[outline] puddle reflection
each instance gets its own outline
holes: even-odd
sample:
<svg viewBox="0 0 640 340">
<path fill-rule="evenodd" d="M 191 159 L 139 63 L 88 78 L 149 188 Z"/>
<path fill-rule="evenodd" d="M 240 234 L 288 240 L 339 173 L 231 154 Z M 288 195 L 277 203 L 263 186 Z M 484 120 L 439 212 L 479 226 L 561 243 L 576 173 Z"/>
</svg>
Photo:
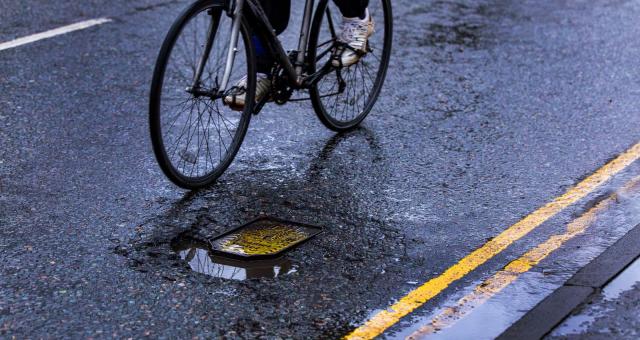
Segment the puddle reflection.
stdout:
<svg viewBox="0 0 640 340">
<path fill-rule="evenodd" d="M 220 256 L 214 254 L 209 243 L 207 242 L 188 237 L 181 237 L 174 240 L 171 245 L 172 250 L 178 254 L 182 260 L 186 261 L 193 271 L 213 277 L 241 281 L 250 279 L 267 278 L 275 278 L 291 274 L 297 271 L 297 266 L 287 259 L 283 257 L 265 260 L 244 260 L 236 259 Z"/>
<path fill-rule="evenodd" d="M 565 337 L 575 335 L 580 335 L 588 331 L 597 319 L 606 315 L 615 312 L 612 306 L 616 304 L 616 300 L 620 298 L 620 295 L 633 289 L 640 281 L 640 259 L 637 259 L 617 277 L 603 288 L 601 296 L 597 300 L 593 301 L 577 314 L 572 315 L 567 319 L 553 331 L 552 337 Z"/>
</svg>

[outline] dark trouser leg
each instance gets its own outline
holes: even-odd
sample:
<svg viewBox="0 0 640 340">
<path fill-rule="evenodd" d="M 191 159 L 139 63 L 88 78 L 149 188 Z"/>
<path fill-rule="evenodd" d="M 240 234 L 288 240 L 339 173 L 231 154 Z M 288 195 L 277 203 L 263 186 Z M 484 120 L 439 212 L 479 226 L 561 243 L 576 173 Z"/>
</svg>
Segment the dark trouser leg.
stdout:
<svg viewBox="0 0 640 340">
<path fill-rule="evenodd" d="M 275 30 L 277 35 L 278 34 L 282 33 L 288 26 L 290 14 L 291 0 L 259 0 L 268 18 L 270 23 Z M 274 63 L 274 57 L 270 54 L 266 45 L 263 41 L 256 36 L 253 36 L 253 42 L 256 47 L 257 61 L 257 71 L 260 73 L 269 74 Z M 250 18 L 250 21 L 256 19 Z"/>
<path fill-rule="evenodd" d="M 348 18 L 359 17 L 364 19 L 365 15 L 365 11 L 368 5 L 369 0 L 334 0 L 335 3 L 339 8 L 343 16 Z"/>
<path fill-rule="evenodd" d="M 282 33 L 288 26 L 290 16 L 291 0 L 259 0 L 271 24 L 278 34 Z M 343 16 L 348 17 L 359 17 L 364 18 L 366 9 L 370 0 L 333 0 L 340 10 Z M 257 57 L 257 71 L 260 73 L 269 74 L 274 63 L 274 58 L 269 52 L 264 42 L 254 35 L 253 40 L 256 47 Z M 251 17 L 250 20 L 256 20 Z"/>
</svg>

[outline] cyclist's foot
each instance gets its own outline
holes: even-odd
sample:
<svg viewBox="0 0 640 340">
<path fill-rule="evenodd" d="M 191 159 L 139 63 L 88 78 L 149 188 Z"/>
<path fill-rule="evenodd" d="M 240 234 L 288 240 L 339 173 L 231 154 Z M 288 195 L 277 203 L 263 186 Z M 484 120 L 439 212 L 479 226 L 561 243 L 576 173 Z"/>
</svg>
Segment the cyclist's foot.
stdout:
<svg viewBox="0 0 640 340">
<path fill-rule="evenodd" d="M 247 77 L 245 76 L 234 86 L 224 98 L 224 104 L 228 106 L 233 110 L 238 111 L 244 110 L 246 97 L 246 90 Z M 266 74 L 258 73 L 256 76 L 256 86 L 255 101 L 260 102 L 265 96 L 269 95 L 271 88 L 271 81 Z"/>
<path fill-rule="evenodd" d="M 352 18 L 343 17 L 342 32 L 338 40 L 346 45 L 338 48 L 332 60 L 332 65 L 336 67 L 348 67 L 358 62 L 363 55 L 367 53 L 368 45 L 368 39 L 374 32 L 374 23 L 367 8 L 364 20 L 358 17 Z"/>
</svg>

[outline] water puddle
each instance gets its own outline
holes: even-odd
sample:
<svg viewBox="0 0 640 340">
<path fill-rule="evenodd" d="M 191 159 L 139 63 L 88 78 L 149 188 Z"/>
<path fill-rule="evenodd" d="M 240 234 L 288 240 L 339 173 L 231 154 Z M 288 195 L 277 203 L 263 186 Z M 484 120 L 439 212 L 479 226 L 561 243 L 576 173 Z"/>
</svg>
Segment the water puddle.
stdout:
<svg viewBox="0 0 640 340">
<path fill-rule="evenodd" d="M 171 246 L 172 250 L 178 254 L 183 261 L 187 262 L 193 271 L 213 277 L 241 281 L 262 278 L 275 278 L 291 274 L 297 271 L 297 266 L 288 259 L 283 257 L 273 259 L 257 260 L 251 260 L 235 259 L 218 255 L 213 250 L 210 243 L 208 242 L 188 237 L 181 237 L 172 241 Z"/>
<path fill-rule="evenodd" d="M 494 339 L 527 310 L 531 309 L 540 301 L 542 297 L 548 294 L 556 288 L 559 280 L 550 280 L 541 273 L 529 272 L 506 288 L 504 292 L 495 296 L 465 305 L 460 304 L 460 296 L 467 296 L 470 290 L 466 289 L 451 297 L 443 305 L 448 307 L 441 308 L 425 316 L 416 318 L 410 326 L 394 334 L 394 338 L 414 340 L 431 339 Z M 470 286 L 478 286 L 480 280 Z M 458 313 L 464 314 L 460 317 Z"/>
<path fill-rule="evenodd" d="M 603 294 L 606 299 L 610 300 L 614 300 L 618 298 L 622 293 L 632 289 L 640 280 L 640 259 L 637 259 L 629 266 L 617 277 L 611 282 L 603 289 Z"/>
<path fill-rule="evenodd" d="M 590 304 L 587 308 L 576 315 L 571 316 L 555 329 L 551 335 L 560 337 L 585 333 L 594 322 L 599 318 L 604 316 L 608 313 L 613 311 L 613 308 L 606 307 L 619 298 L 621 294 L 634 288 L 635 285 L 640 282 L 640 258 L 636 260 L 604 288 L 599 303 Z"/>
</svg>

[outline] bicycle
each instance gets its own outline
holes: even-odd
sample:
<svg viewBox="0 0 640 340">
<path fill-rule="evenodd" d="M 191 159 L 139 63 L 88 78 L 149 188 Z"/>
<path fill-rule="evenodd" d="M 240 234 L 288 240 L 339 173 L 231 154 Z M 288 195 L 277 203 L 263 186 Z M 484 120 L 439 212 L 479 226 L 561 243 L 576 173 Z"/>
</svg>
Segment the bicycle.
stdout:
<svg viewBox="0 0 640 340">
<path fill-rule="evenodd" d="M 187 189 L 198 189 L 214 183 L 231 164 L 242 144 L 252 115 L 258 114 L 270 99 L 281 106 L 290 101 L 310 100 L 319 119 L 327 128 L 339 132 L 354 129 L 367 117 L 377 100 L 384 82 L 390 59 L 393 29 L 391 0 L 370 0 L 369 11 L 376 24 L 376 30 L 359 62 L 349 67 L 334 67 L 331 62 L 337 48 L 346 48 L 338 39 L 336 25 L 340 13 L 329 0 L 319 0 L 314 12 L 314 0 L 305 0 L 303 20 L 297 50 L 286 52 L 271 26 L 258 0 L 199 0 L 190 5 L 178 18 L 168 32 L 157 59 L 151 86 L 149 110 L 151 139 L 156 158 L 163 172 L 174 184 Z M 256 103 L 256 53 L 255 38 L 261 39 L 276 61 L 271 74 L 272 88 L 270 95 Z M 233 90 L 232 82 L 246 76 L 246 104 L 240 113 L 223 104 L 223 98 Z M 308 98 L 292 98 L 295 91 L 308 91 Z M 249 25 L 247 17 L 256 18 Z"/>
</svg>

